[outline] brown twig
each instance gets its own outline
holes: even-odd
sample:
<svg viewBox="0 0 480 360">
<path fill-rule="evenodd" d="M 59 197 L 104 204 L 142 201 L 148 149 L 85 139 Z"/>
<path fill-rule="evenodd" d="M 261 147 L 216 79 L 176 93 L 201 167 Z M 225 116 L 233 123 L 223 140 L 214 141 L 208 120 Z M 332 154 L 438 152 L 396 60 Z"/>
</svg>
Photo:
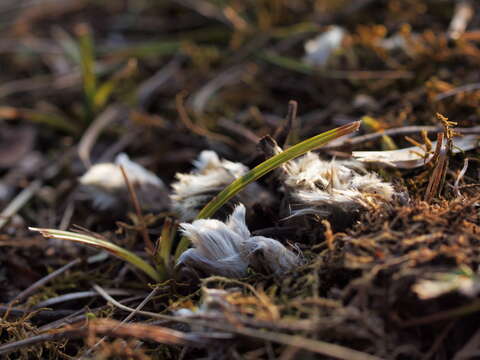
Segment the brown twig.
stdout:
<svg viewBox="0 0 480 360">
<path fill-rule="evenodd" d="M 118 321 L 110 319 L 98 319 L 89 322 L 86 325 L 83 321 L 79 324 L 67 326 L 66 328 L 59 329 L 49 333 L 33 336 L 23 340 L 5 344 L 0 346 L 0 354 L 3 355 L 16 350 L 26 347 L 45 342 L 93 336 L 98 334 L 119 337 L 133 337 L 153 341 L 164 344 L 200 347 L 204 347 L 208 345 L 208 335 L 201 336 L 188 334 L 178 331 L 163 327 L 143 324 L 123 324 Z"/>
<path fill-rule="evenodd" d="M 135 308 L 135 312 L 131 312 L 126 318 L 121 321 L 115 330 L 122 325 L 126 323 L 135 316 L 135 314 L 139 311 L 151 300 L 153 296 L 155 296 L 159 289 L 159 287 L 155 287 L 145 299 L 143 299 L 141 303 Z M 85 352 L 84 355 L 80 356 L 79 359 L 81 359 L 87 356 L 104 341 L 108 338 L 107 337 L 103 337 Z"/>
<path fill-rule="evenodd" d="M 139 201 L 134 188 L 129 179 L 123 166 L 120 166 L 120 169 L 124 178 L 126 184 L 128 188 L 130 197 L 133 204 L 136 212 L 137 218 L 140 224 L 142 234 L 147 251 L 152 255 L 154 254 L 154 246 L 149 236 L 145 220 L 142 213 Z"/>
<path fill-rule="evenodd" d="M 282 149 L 284 147 L 287 141 L 289 135 L 296 124 L 298 104 L 296 100 L 290 100 L 288 104 L 288 111 L 287 116 L 283 124 L 278 128 L 273 137 Z"/>
<path fill-rule="evenodd" d="M 197 125 L 192 122 L 186 110 L 184 105 L 183 100 L 186 95 L 186 92 L 180 92 L 176 97 L 176 109 L 178 113 L 180 121 L 184 124 L 184 126 L 195 134 L 223 142 L 230 145 L 234 146 L 237 144 L 233 140 L 226 136 L 220 135 L 222 134 L 213 133 L 208 130 Z"/>
<path fill-rule="evenodd" d="M 4 306 L 0 305 L 0 316 L 9 315 L 6 317 L 13 317 L 17 318 L 27 316 L 31 319 L 32 318 L 38 319 L 44 321 L 54 321 L 67 316 L 71 315 L 76 311 L 72 310 L 40 310 L 42 311 L 35 310 L 33 316 L 30 310 L 21 309 L 15 308 L 8 306 Z"/>
<path fill-rule="evenodd" d="M 371 141 L 372 141 L 387 135 L 390 136 L 396 136 L 419 133 L 425 131 L 428 133 L 434 133 L 443 132 L 443 127 L 437 126 L 404 126 L 406 127 L 394 128 L 389 129 L 382 131 L 349 138 L 345 138 L 338 142 L 328 145 L 322 147 L 321 150 L 328 150 L 335 149 L 357 145 Z M 455 128 L 455 131 L 461 134 L 480 134 L 480 126 L 476 126 L 468 128 Z"/>
<path fill-rule="evenodd" d="M 431 358 L 439 348 L 446 338 L 449 333 L 455 325 L 456 321 L 451 321 L 448 325 L 444 327 L 444 328 L 441 332 L 437 337 L 431 347 L 429 351 L 423 356 L 421 360 L 427 360 Z"/>
<path fill-rule="evenodd" d="M 435 166 L 429 181 L 425 195 L 425 201 L 430 202 L 440 191 L 442 187 L 443 180 L 445 176 L 447 170 L 448 162 L 448 146 L 443 144 L 444 138 L 444 133 L 439 133 L 437 137 L 437 143 L 435 151 L 432 162 L 436 165 Z"/>
<path fill-rule="evenodd" d="M 422 317 L 415 318 L 410 320 L 400 322 L 400 327 L 409 327 L 425 325 L 431 324 L 431 323 L 464 316 L 472 314 L 480 311 L 480 301 L 475 299 L 472 303 L 452 309 L 438 312 L 433 314 Z"/>
<path fill-rule="evenodd" d="M 15 298 L 10 301 L 10 304 L 13 304 L 17 302 L 21 302 L 37 291 L 43 286 L 52 280 L 61 275 L 68 270 L 74 266 L 75 266 L 82 261 L 79 259 L 75 259 L 58 269 L 46 276 L 37 281 L 26 289 L 19 293 Z"/>
</svg>

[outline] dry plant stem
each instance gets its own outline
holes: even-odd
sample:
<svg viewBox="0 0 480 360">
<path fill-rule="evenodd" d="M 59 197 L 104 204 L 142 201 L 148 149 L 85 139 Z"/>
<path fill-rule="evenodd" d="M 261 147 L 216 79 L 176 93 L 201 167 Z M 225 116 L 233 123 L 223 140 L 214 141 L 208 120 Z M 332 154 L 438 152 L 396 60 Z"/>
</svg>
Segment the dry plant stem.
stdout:
<svg viewBox="0 0 480 360">
<path fill-rule="evenodd" d="M 61 340 L 61 339 L 78 337 L 80 336 L 73 336 L 74 333 L 78 333 L 75 331 L 72 333 L 65 331 L 57 333 L 49 333 L 33 336 L 22 340 L 0 345 L 0 355 L 4 355 L 10 352 L 23 348 L 31 346 L 49 341 Z"/>
<path fill-rule="evenodd" d="M 178 331 L 162 327 L 142 324 L 122 324 L 118 321 L 107 319 L 100 319 L 91 322 L 84 326 L 75 327 L 71 326 L 48 333 L 35 336 L 22 340 L 0 346 L 0 354 L 3 355 L 21 348 L 49 341 L 54 341 L 69 338 L 79 338 L 97 334 L 121 337 L 133 337 L 150 340 L 160 343 L 172 345 L 193 346 L 200 347 L 205 346 L 204 340 L 192 336 Z"/>
<path fill-rule="evenodd" d="M 120 169 L 124 178 L 126 184 L 128 188 L 130 197 L 135 209 L 138 221 L 140 222 L 141 230 L 145 245 L 148 252 L 152 255 L 154 254 L 154 246 L 148 234 L 148 231 L 146 225 L 145 220 L 142 213 L 139 201 L 134 188 L 129 180 L 125 170 L 123 166 L 120 166 Z"/>
<path fill-rule="evenodd" d="M 24 206 L 41 187 L 43 182 L 39 178 L 31 183 L 16 196 L 3 210 L 0 214 L 0 229 L 4 227 L 8 222 L 11 218 L 13 216 Z"/>
<path fill-rule="evenodd" d="M 294 127 L 294 124 L 296 120 L 297 116 L 298 103 L 294 100 L 290 100 L 288 104 L 288 111 L 286 119 L 284 123 L 277 131 L 273 136 L 276 141 L 282 149 L 285 145 L 289 135 Z"/>
<path fill-rule="evenodd" d="M 252 130 L 250 130 L 239 123 L 226 118 L 221 118 L 217 121 L 217 125 L 227 130 L 240 136 L 253 144 L 257 144 L 260 139 Z"/>
<path fill-rule="evenodd" d="M 176 109 L 178 113 L 179 118 L 186 128 L 198 135 L 207 137 L 215 140 L 220 141 L 233 146 L 237 146 L 234 141 L 228 137 L 220 134 L 210 132 L 210 131 L 193 123 L 188 115 L 187 111 L 184 105 L 183 100 L 186 95 L 186 92 L 180 92 L 176 97 Z"/>
<path fill-rule="evenodd" d="M 98 116 L 95 119 L 84 133 L 78 145 L 78 154 L 84 165 L 87 169 L 91 167 L 90 153 L 92 148 L 102 131 L 114 121 L 120 117 L 125 113 L 125 109 L 119 105 L 111 105 Z"/>
<path fill-rule="evenodd" d="M 41 326 L 37 329 L 41 332 L 60 328 L 61 327 L 79 322 L 80 321 L 89 319 L 86 312 L 94 313 L 98 313 L 106 309 L 106 305 L 94 308 L 89 308 L 85 307 L 72 313 L 57 320 Z M 141 301 L 144 297 L 144 295 L 140 296 L 136 295 L 138 296 L 134 296 L 120 300 L 119 302 L 123 304 L 128 303 Z"/>
<path fill-rule="evenodd" d="M 447 151 L 447 147 L 443 145 L 444 136 L 443 132 L 437 135 L 437 143 L 434 155 L 433 156 L 433 160 L 435 167 L 430 178 L 425 195 L 425 201 L 430 202 L 438 193 L 440 191 L 442 180 L 445 174 L 447 168 L 446 164 L 448 157 Z"/>
<path fill-rule="evenodd" d="M 0 229 L 2 229 L 15 214 L 23 208 L 28 202 L 41 188 L 44 180 L 56 176 L 60 171 L 64 163 L 71 159 L 76 152 L 76 148 L 73 147 L 51 165 L 47 167 L 40 176 L 40 177 L 31 183 L 16 196 L 3 210 L 0 214 Z"/>
<path fill-rule="evenodd" d="M 54 279 L 62 274 L 74 266 L 80 263 L 81 261 L 80 259 L 76 259 L 58 269 L 29 286 L 29 287 L 18 294 L 15 298 L 11 300 L 10 304 L 13 304 L 17 302 L 21 302 L 37 291 L 43 286 L 50 281 Z"/>
<path fill-rule="evenodd" d="M 253 338 L 292 346 L 316 353 L 332 357 L 336 359 L 353 360 L 381 360 L 378 357 L 338 345 L 316 340 L 309 339 L 299 336 L 294 336 L 276 332 L 266 331 L 237 326 L 234 327 L 226 324 L 222 325 L 221 322 L 207 321 L 200 321 L 179 317 L 169 316 L 148 312 L 137 312 L 137 313 L 162 319 L 188 323 L 208 327 L 219 331 L 241 335 Z M 132 312 L 136 310 L 118 303 L 101 288 L 98 285 L 93 288 L 98 291 L 109 301 L 116 306 L 124 310 Z"/>
<path fill-rule="evenodd" d="M 425 130 L 428 133 L 434 133 L 443 132 L 443 127 L 435 126 L 404 126 L 406 127 L 393 128 L 378 132 L 349 138 L 344 141 L 340 143 L 335 142 L 334 144 L 322 147 L 323 150 L 328 150 L 341 148 L 351 146 L 357 145 L 371 141 L 375 140 L 384 136 L 394 136 L 412 134 L 420 133 Z M 455 131 L 461 134 L 480 134 L 480 126 L 476 126 L 469 128 L 455 128 Z"/>
<path fill-rule="evenodd" d="M 215 214 L 219 208 L 233 197 L 247 185 L 255 181 L 284 163 L 315 149 L 316 149 L 333 140 L 358 130 L 361 121 L 357 121 L 331 130 L 310 138 L 291 147 L 283 152 L 272 157 L 260 164 L 243 176 L 234 181 L 211 200 L 197 215 L 196 219 L 208 218 Z M 181 240 L 176 250 L 175 256 L 176 260 L 188 247 L 190 243 L 188 239 L 184 237 Z"/>
<path fill-rule="evenodd" d="M 75 201 L 73 196 L 70 196 L 66 207 L 61 220 L 59 224 L 59 229 L 61 230 L 65 230 L 69 228 L 71 221 L 72 218 L 75 211 Z"/>
<path fill-rule="evenodd" d="M 434 342 L 430 349 L 421 359 L 422 360 L 427 360 L 431 358 L 439 348 L 446 338 L 449 333 L 455 325 L 456 321 L 451 321 L 441 332 Z"/>
<path fill-rule="evenodd" d="M 69 293 L 50 298 L 40 302 L 33 307 L 33 309 L 48 308 L 61 303 L 74 300 L 86 298 L 92 298 L 100 295 L 96 292 L 91 290 L 89 291 L 82 291 Z M 119 296 L 126 296 L 135 294 L 136 292 L 131 290 L 117 289 L 108 289 L 109 294 Z"/>
<path fill-rule="evenodd" d="M 443 311 L 422 317 L 411 319 L 413 320 L 402 321 L 400 324 L 401 327 L 409 327 L 425 325 L 431 324 L 431 323 L 464 316 L 472 314 L 480 311 L 480 300 L 476 300 L 469 304 L 449 310 Z"/>
<path fill-rule="evenodd" d="M 31 311 L 22 309 L 14 308 L 8 306 L 4 306 L 0 305 L 0 316 L 2 316 L 3 320 L 6 320 L 4 316 L 6 313 L 10 317 L 18 318 L 28 316 L 30 320 L 32 318 L 44 321 L 55 321 L 61 318 L 72 315 L 76 311 L 72 310 L 45 310 L 35 311 L 31 315 Z"/>
<path fill-rule="evenodd" d="M 472 359 L 474 353 L 477 352 L 478 354 L 478 345 L 480 342 L 480 328 L 479 328 L 463 347 L 457 352 L 453 358 L 453 360 L 463 360 Z"/>
<path fill-rule="evenodd" d="M 330 222 L 326 219 L 324 219 L 320 222 L 324 225 L 325 229 L 324 233 L 328 249 L 332 251 L 333 249 L 334 251 L 334 237 L 332 229 Z"/>
<path fill-rule="evenodd" d="M 454 189 L 456 196 L 461 196 L 461 193 L 459 189 L 459 184 L 461 180 L 465 174 L 468 168 L 469 160 L 469 158 L 465 158 L 464 163 L 464 164 L 456 179 L 454 183 Z"/>
<path fill-rule="evenodd" d="M 155 287 L 145 299 L 136 307 L 134 312 L 132 312 L 124 319 L 118 324 L 116 328 L 112 329 L 115 330 L 122 325 L 126 323 L 135 316 L 135 314 L 143 308 L 150 300 L 153 296 L 155 296 L 159 289 L 159 287 Z M 101 339 L 91 347 L 83 354 L 85 355 L 80 356 L 79 359 L 81 359 L 85 358 L 90 355 L 93 350 L 95 349 L 103 342 L 108 338 L 104 337 Z"/>
<path fill-rule="evenodd" d="M 472 84 L 468 84 L 457 87 L 445 92 L 439 94 L 435 96 L 434 101 L 439 101 L 452 96 L 465 92 L 469 92 L 474 91 L 480 89 L 480 83 L 470 83 Z M 460 129 L 456 129 L 457 131 Z"/>
</svg>

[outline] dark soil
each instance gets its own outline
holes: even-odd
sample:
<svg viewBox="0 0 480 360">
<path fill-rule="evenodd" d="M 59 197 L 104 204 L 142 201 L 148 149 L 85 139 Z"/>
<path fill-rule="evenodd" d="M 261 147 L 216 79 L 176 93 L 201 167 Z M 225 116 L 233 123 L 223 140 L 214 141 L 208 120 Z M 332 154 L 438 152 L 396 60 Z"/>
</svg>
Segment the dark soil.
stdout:
<svg viewBox="0 0 480 360">
<path fill-rule="evenodd" d="M 259 180 L 274 200 L 249 206 L 247 221 L 253 233 L 272 237 L 301 250 L 306 264 L 281 277 L 251 271 L 245 279 L 205 278 L 172 270 L 142 310 L 170 316 L 181 308 L 194 309 L 209 300 L 204 289 L 225 289 L 217 318 L 199 318 L 196 324 L 138 314 L 129 319 L 129 326 L 118 325 L 129 313 L 109 303 L 93 289 L 96 284 L 135 309 L 155 287 L 151 280 L 116 258 L 102 255 L 89 262 L 99 250 L 44 238 L 27 227 L 78 229 L 93 232 L 147 258 L 141 223 L 130 201 L 111 211 L 96 210 L 79 189 L 78 179 L 91 163 L 111 161 L 122 151 L 170 184 L 177 172 L 189 172 L 192 162 L 203 149 L 214 150 L 223 158 L 253 167 L 266 159 L 257 142 L 267 134 L 294 143 L 369 115 L 356 137 L 398 127 L 398 135 L 318 150 L 323 158 L 349 158 L 352 150 L 381 150 L 393 144 L 399 148 L 412 146 L 401 131 L 406 126 L 441 126 L 436 114 L 441 113 L 462 128 L 479 126 L 480 83 L 480 8 L 475 1 L 389 0 L 327 1 L 241 0 L 98 1 L 88 0 L 0 1 L 0 179 L 0 333 L 0 354 L 7 359 L 324 359 L 472 359 L 480 357 L 480 277 L 479 149 L 449 155 L 445 179 L 433 196 L 425 195 L 439 161 L 413 169 L 371 168 L 395 186 L 397 195 L 389 206 L 329 217 L 331 232 L 319 218 L 309 217 L 295 223 L 282 220 L 285 201 L 277 179 L 271 174 Z M 342 45 L 321 69 L 304 64 L 304 43 L 336 24 L 346 31 Z M 166 219 L 177 216 L 161 205 L 159 210 L 142 212 L 149 236 L 156 244 Z M 298 116 L 289 132 L 283 132 L 290 99 L 298 102 Z M 466 20 L 467 29 L 451 32 L 453 17 Z M 111 115 L 109 122 L 92 138 L 88 130 Z M 40 285 L 34 284 L 68 263 L 69 268 Z M 391 48 L 380 45 L 398 38 L 405 45 Z M 11 212 L 21 192 L 28 197 Z M 407 135 L 422 144 L 424 140 L 419 132 Z M 431 284 L 429 296 L 419 290 L 422 284 Z M 81 157 L 87 147 L 88 159 Z"/>
</svg>

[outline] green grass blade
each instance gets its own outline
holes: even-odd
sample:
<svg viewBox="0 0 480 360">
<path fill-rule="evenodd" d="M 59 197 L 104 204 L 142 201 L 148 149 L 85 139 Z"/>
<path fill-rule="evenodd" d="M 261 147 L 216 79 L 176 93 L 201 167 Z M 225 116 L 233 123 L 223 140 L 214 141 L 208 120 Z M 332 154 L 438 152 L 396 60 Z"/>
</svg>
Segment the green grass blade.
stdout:
<svg viewBox="0 0 480 360">
<path fill-rule="evenodd" d="M 106 48 L 100 52 L 111 57 L 119 57 L 123 58 L 128 57 L 142 58 L 155 57 L 175 54 L 179 51 L 180 47 L 180 41 L 151 41 L 147 42 L 133 44 L 125 46 L 115 49 L 110 49 Z"/>
<path fill-rule="evenodd" d="M 201 210 L 197 216 L 198 219 L 211 217 L 220 207 L 233 197 L 240 191 L 249 184 L 257 180 L 269 172 L 280 166 L 284 163 L 326 144 L 331 141 L 348 134 L 359 129 L 361 121 L 357 121 L 328 131 L 303 141 L 272 157 L 258 165 L 243 176 L 235 180 L 215 197 Z M 183 236 L 176 250 L 176 259 L 189 247 L 189 240 Z"/>
<path fill-rule="evenodd" d="M 7 106 L 0 106 L 0 117 L 7 119 L 23 119 L 31 122 L 49 126 L 53 128 L 67 132 L 72 135 L 76 135 L 79 133 L 80 129 L 75 125 L 67 118 L 57 114 L 51 113 L 44 113 L 34 110 L 30 109 L 18 108 Z"/>
<path fill-rule="evenodd" d="M 262 60 L 283 68 L 289 70 L 295 71 L 303 74 L 312 75 L 318 72 L 318 69 L 316 69 L 312 66 L 308 65 L 301 61 L 294 58 L 279 55 L 271 51 L 264 51 L 266 52 L 261 52 L 256 56 Z"/>
<path fill-rule="evenodd" d="M 170 255 L 177 225 L 171 218 L 167 218 L 164 224 L 162 229 L 161 238 L 159 246 L 159 257 L 163 260 L 164 264 L 168 265 L 170 261 Z"/>
<path fill-rule="evenodd" d="M 108 252 L 129 263 L 140 270 L 141 270 L 153 279 L 154 281 L 159 282 L 162 280 L 160 275 L 152 266 L 135 254 L 110 242 L 87 235 L 66 231 L 57 230 L 53 229 L 37 228 L 30 227 L 29 230 L 40 232 L 44 237 L 76 242 L 90 246 L 99 248 Z"/>
</svg>

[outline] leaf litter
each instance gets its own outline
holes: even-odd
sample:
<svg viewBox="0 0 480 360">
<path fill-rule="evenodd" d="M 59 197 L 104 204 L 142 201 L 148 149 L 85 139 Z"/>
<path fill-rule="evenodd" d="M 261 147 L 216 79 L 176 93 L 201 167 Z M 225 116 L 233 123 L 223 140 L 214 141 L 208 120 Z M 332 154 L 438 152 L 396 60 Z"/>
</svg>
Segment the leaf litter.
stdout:
<svg viewBox="0 0 480 360">
<path fill-rule="evenodd" d="M 7 358 L 113 358 L 150 359 L 208 358 L 467 359 L 478 354 L 480 223 L 478 128 L 479 8 L 475 2 L 387 1 L 338 2 L 280 1 L 146 1 L 132 5 L 69 0 L 46 5 L 7 1 L 0 6 L 2 69 L 0 91 L 4 129 L 14 129 L 0 139 L 7 155 L 0 176 L 10 195 L 1 198 L 0 271 L 0 354 Z M 312 152 L 296 151 L 301 141 L 364 118 L 359 134 L 352 133 Z M 96 246 L 67 248 L 27 230 L 32 225 L 45 234 Z M 41 165 L 24 172 L 23 161 L 36 157 Z M 121 109 L 115 122 L 101 118 L 111 109 Z M 274 167 L 267 162 L 283 152 L 285 157 Z"/>
</svg>

